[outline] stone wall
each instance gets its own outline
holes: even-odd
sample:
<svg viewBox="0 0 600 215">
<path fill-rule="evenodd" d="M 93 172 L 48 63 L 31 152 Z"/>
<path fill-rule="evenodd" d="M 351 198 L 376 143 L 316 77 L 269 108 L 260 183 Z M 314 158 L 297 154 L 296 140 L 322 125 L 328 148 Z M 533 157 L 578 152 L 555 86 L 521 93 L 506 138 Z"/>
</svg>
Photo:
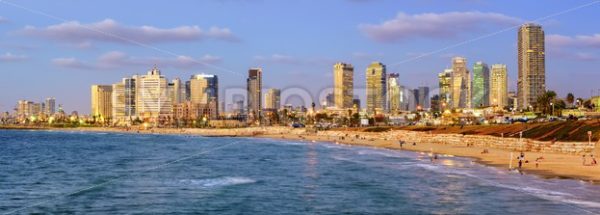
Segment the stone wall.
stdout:
<svg viewBox="0 0 600 215">
<path fill-rule="evenodd" d="M 374 132 L 356 132 L 330 131 L 319 131 L 317 135 L 339 137 L 343 136 L 354 139 L 356 134 L 362 138 L 369 139 L 394 140 L 401 140 L 405 141 L 409 144 L 413 142 L 420 143 L 425 143 L 446 144 L 460 146 L 470 146 L 496 148 L 520 151 L 551 152 L 559 153 L 578 154 L 589 153 L 594 150 L 595 143 L 581 142 L 557 142 L 539 141 L 527 139 L 494 137 L 495 136 L 481 135 L 443 134 L 431 134 L 427 132 L 407 131 L 399 130 L 383 132 L 376 133 Z"/>
</svg>

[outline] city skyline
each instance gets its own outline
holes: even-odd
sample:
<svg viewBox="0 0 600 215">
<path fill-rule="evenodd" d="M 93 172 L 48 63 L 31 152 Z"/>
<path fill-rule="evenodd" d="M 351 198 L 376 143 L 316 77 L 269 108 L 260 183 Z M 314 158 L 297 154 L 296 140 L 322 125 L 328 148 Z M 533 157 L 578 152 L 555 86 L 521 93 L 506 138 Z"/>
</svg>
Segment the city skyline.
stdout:
<svg viewBox="0 0 600 215">
<path fill-rule="evenodd" d="M 67 18 L 68 22 L 30 13 L 10 5 L 3 4 L 0 28 L 3 35 L 1 63 L 9 73 L 0 83 L 8 89 L 17 89 L 16 93 L 1 93 L 0 111 L 12 111 L 18 100 L 42 101 L 48 97 L 55 97 L 57 105 L 62 104 L 68 112 L 76 110 L 84 114 L 89 110 L 89 85 L 102 83 L 109 84 L 124 77 L 144 73 L 155 63 L 161 68 L 166 77 L 184 79 L 194 74 L 206 73 L 219 75 L 221 89 L 232 87 L 245 87 L 245 74 L 248 68 L 261 67 L 265 72 L 263 89 L 302 86 L 311 92 L 318 105 L 316 91 L 332 86 L 331 64 L 341 61 L 355 66 L 354 84 L 359 88 L 365 88 L 364 69 L 373 61 L 380 61 L 386 65 L 389 73 L 399 73 L 399 83 L 410 89 L 423 85 L 432 88 L 431 95 L 437 94 L 437 73 L 450 66 L 450 57 L 462 56 L 468 59 L 466 67 L 471 70 L 474 62 L 481 61 L 490 64 L 507 64 L 509 91 L 515 91 L 517 74 L 516 29 L 402 64 L 406 60 L 454 44 L 504 29 L 510 26 L 589 3 L 585 1 L 565 2 L 550 2 L 548 7 L 534 11 L 526 10 L 533 3 L 522 2 L 523 9 L 517 9 L 494 2 L 460 1 L 451 6 L 441 2 L 417 11 L 414 6 L 427 6 L 427 3 L 380 1 L 336 1 L 323 4 L 340 6 L 355 11 L 381 11 L 372 17 L 362 15 L 337 18 L 330 16 L 323 17 L 327 22 L 320 24 L 310 18 L 305 24 L 291 21 L 301 14 L 296 13 L 261 16 L 261 20 L 275 16 L 282 20 L 244 25 L 239 21 L 223 18 L 214 12 L 188 18 L 178 17 L 161 20 L 145 15 L 135 19 L 124 15 L 124 10 L 106 11 L 114 2 L 107 2 L 99 8 L 103 12 L 101 16 L 84 8 L 78 12 L 58 11 L 60 4 L 34 3 L 24 1 L 18 5 Z M 598 75 L 597 49 L 599 28 L 581 28 L 577 21 L 598 17 L 593 14 L 598 5 L 592 5 L 542 22 L 546 36 L 546 89 L 556 90 L 561 98 L 571 91 L 578 97 L 589 97 L 591 90 L 597 91 L 593 81 Z M 461 24 L 459 30 L 450 30 L 447 38 L 425 29 L 396 29 L 397 22 L 408 21 L 424 24 L 429 23 L 428 16 L 446 18 L 442 24 Z M 242 18 L 246 13 L 241 7 L 258 8 L 266 13 L 275 10 L 280 3 L 269 1 L 198 2 L 239 13 Z M 98 28 L 177 54 L 173 56 L 93 32 L 86 28 Z M 288 28 L 285 21 L 301 26 L 306 33 L 291 35 L 297 31 L 283 32 Z M 164 34 L 144 34 L 142 26 L 152 26 Z M 292 3 L 305 11 L 320 10 L 303 3 Z M 61 27 L 72 27 L 84 31 L 73 36 Z M 179 6 L 164 13 L 186 12 L 185 6 Z M 344 32 L 345 39 L 337 40 L 340 33 L 330 28 L 330 24 Z M 263 30 L 253 36 L 247 26 Z M 189 38 L 179 35 L 180 31 L 193 33 Z M 320 49 L 306 48 L 308 44 L 319 44 Z M 314 32 L 323 32 L 317 37 L 310 37 Z M 263 39 L 255 35 L 270 35 L 275 35 Z M 188 44 L 198 48 L 189 52 Z M 289 41 L 296 41 L 297 45 L 286 45 Z M 153 8 L 164 3 L 150 3 Z M 264 29 L 276 25 L 279 29 Z M 197 66 L 195 61 L 208 64 Z M 134 5 L 131 1 L 124 8 Z M 354 92 L 360 96 L 365 93 Z"/>
</svg>

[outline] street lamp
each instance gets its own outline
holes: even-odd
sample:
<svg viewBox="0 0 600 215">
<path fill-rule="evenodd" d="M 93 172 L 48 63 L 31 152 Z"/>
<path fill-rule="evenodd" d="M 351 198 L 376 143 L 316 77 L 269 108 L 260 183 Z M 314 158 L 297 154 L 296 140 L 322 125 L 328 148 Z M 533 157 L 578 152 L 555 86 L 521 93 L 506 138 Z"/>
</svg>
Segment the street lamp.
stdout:
<svg viewBox="0 0 600 215">
<path fill-rule="evenodd" d="M 551 116 L 554 116 L 554 103 L 551 102 L 550 104 L 552 108 Z"/>
</svg>

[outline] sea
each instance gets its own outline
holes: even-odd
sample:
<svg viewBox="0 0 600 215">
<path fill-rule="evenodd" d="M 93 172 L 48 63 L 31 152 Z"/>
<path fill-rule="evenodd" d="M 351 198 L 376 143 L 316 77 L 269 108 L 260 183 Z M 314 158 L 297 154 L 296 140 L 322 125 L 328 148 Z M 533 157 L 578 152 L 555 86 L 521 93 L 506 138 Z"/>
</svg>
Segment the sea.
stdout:
<svg viewBox="0 0 600 215">
<path fill-rule="evenodd" d="M 546 179 L 501 168 L 481 165 L 468 158 L 441 155 L 432 162 L 429 154 L 317 142 L 257 138 L 209 137 L 178 135 L 132 134 L 64 131 L 13 130 L 0 130 L 0 214 L 570 214 L 600 214 L 600 186 L 577 180 L 561 179 Z"/>
</svg>

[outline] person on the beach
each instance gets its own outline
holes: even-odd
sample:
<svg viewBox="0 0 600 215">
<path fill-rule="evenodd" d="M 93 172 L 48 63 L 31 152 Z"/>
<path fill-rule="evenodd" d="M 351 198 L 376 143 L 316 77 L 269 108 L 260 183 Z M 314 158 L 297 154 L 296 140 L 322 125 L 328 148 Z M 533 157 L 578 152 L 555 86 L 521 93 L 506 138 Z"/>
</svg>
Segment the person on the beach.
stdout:
<svg viewBox="0 0 600 215">
<path fill-rule="evenodd" d="M 593 166 L 597 165 L 597 161 L 595 159 L 593 155 L 590 155 L 591 159 L 592 159 L 591 164 Z"/>
<path fill-rule="evenodd" d="M 586 156 L 584 153 L 582 156 L 582 165 L 585 166 L 586 164 Z"/>
<path fill-rule="evenodd" d="M 539 166 L 539 164 L 543 158 L 542 157 L 538 157 L 537 159 L 536 157 L 535 164 L 536 168 L 540 167 Z"/>
<path fill-rule="evenodd" d="M 518 168 L 521 169 L 522 167 L 522 165 L 525 160 L 525 156 L 523 152 L 522 151 L 518 157 L 517 156 L 518 162 Z"/>
<path fill-rule="evenodd" d="M 399 141 L 400 148 L 402 149 L 403 147 L 404 141 Z"/>
<path fill-rule="evenodd" d="M 416 142 L 413 142 L 413 146 L 416 146 Z"/>
</svg>

